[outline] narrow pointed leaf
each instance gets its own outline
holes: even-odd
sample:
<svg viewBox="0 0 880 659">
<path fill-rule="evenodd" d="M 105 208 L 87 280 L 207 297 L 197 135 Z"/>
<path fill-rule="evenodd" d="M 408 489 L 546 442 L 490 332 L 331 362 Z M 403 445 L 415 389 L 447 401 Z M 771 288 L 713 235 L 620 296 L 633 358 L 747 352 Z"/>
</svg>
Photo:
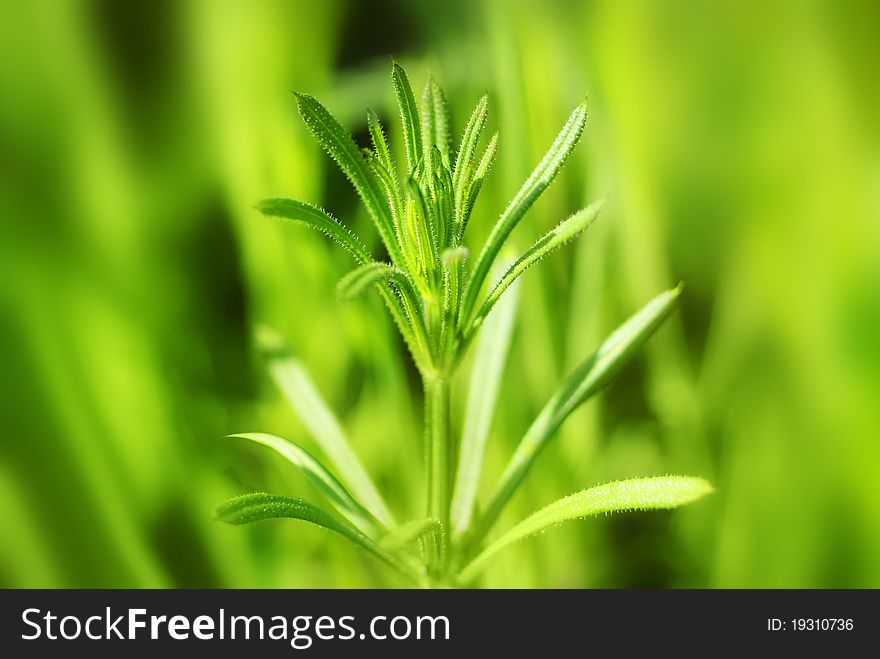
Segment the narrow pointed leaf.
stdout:
<svg viewBox="0 0 880 659">
<path fill-rule="evenodd" d="M 382 240 L 395 264 L 400 262 L 400 253 L 396 242 L 391 211 L 372 173 L 364 156 L 349 133 L 318 100 L 304 93 L 295 93 L 299 112 L 310 131 L 324 149 L 337 163 L 341 169 L 354 186 L 366 207 L 376 226 Z"/>
<path fill-rule="evenodd" d="M 318 460 L 302 447 L 292 441 L 268 433 L 242 433 L 229 436 L 248 440 L 269 447 L 299 469 L 309 480 L 339 511 L 345 517 L 368 535 L 373 536 L 382 529 L 381 524 L 359 503 L 351 495 L 338 479 Z"/>
<path fill-rule="evenodd" d="M 602 389 L 671 313 L 679 297 L 681 286 L 660 294 L 613 332 L 590 357 L 578 366 L 567 378 L 562 386 L 541 411 L 522 439 L 503 474 L 492 498 L 478 524 L 473 540 L 481 538 L 495 521 L 503 508 L 522 481 L 541 451 L 547 444 L 564 421 L 578 406 Z"/>
<path fill-rule="evenodd" d="M 535 201 L 554 179 L 578 142 L 586 123 L 586 102 L 576 108 L 542 160 L 529 177 L 506 208 L 491 232 L 475 264 L 473 273 L 467 287 L 464 300 L 465 322 L 469 321 L 482 285 L 504 243 L 509 235 Z"/>
<path fill-rule="evenodd" d="M 390 174 L 393 175 L 395 171 L 384 131 L 377 114 L 372 110 L 368 108 L 367 119 L 368 127 L 377 157 Z"/>
<path fill-rule="evenodd" d="M 436 146 L 440 152 L 448 157 L 450 145 L 450 123 L 448 103 L 445 95 L 442 89 L 431 76 L 423 89 L 421 114 L 423 149 L 427 150 L 431 147 Z"/>
<path fill-rule="evenodd" d="M 539 239 L 506 271 L 498 283 L 488 296 L 474 318 L 472 329 L 479 326 L 508 287 L 530 267 L 583 232 L 594 222 L 602 208 L 603 202 L 599 201 L 569 217 Z"/>
<path fill-rule="evenodd" d="M 464 198 L 465 188 L 468 183 L 467 174 L 468 166 L 473 166 L 474 156 L 480 135 L 485 126 L 488 114 L 488 96 L 484 95 L 478 102 L 467 123 L 457 155 L 453 173 L 453 183 L 457 201 Z"/>
<path fill-rule="evenodd" d="M 392 68 L 392 78 L 403 128 L 404 142 L 408 165 L 408 170 L 411 175 L 422 158 L 423 151 L 419 115 L 418 109 L 408 77 L 405 71 L 398 63 L 394 62 Z"/>
<path fill-rule="evenodd" d="M 403 210 L 403 206 L 394 164 L 383 129 L 378 117 L 374 111 L 368 110 L 367 121 L 374 149 L 373 161 L 370 163 L 377 176 L 386 188 L 389 203 L 392 213 L 392 219 L 395 224 L 395 233 L 399 241 L 401 217 Z"/>
<path fill-rule="evenodd" d="M 388 264 L 377 262 L 370 262 L 359 267 L 342 277 L 337 285 L 337 294 L 340 300 L 348 301 L 358 297 L 371 287 L 382 282 L 393 281 L 395 277 L 403 274 Z"/>
<path fill-rule="evenodd" d="M 466 406 L 456 481 L 452 501 L 451 523 L 455 534 L 460 535 L 469 527 L 483 462 L 485 448 L 494 414 L 503 371 L 512 335 L 518 299 L 518 285 L 514 284 L 509 294 L 500 304 L 496 312 L 485 324 L 478 340 Z"/>
<path fill-rule="evenodd" d="M 236 525 L 247 524 L 269 519 L 285 518 L 302 520 L 327 529 L 344 537 L 377 559 L 412 580 L 412 575 L 395 560 L 362 533 L 348 523 L 333 516 L 316 506 L 298 498 L 262 493 L 252 493 L 233 498 L 221 505 L 216 512 L 216 518 L 221 521 Z"/>
<path fill-rule="evenodd" d="M 497 130 L 492 136 L 486 147 L 476 170 L 474 178 L 481 181 L 487 176 L 494 163 L 497 152 L 499 133 Z"/>
<path fill-rule="evenodd" d="M 484 182 L 494 163 L 497 152 L 499 134 L 497 130 L 490 139 L 467 189 L 459 203 L 457 219 L 456 238 L 457 242 L 461 240 L 466 230 L 475 202 Z"/>
<path fill-rule="evenodd" d="M 418 294 L 410 277 L 407 273 L 390 265 L 378 262 L 370 262 L 359 267 L 345 275 L 337 284 L 337 294 L 340 300 L 349 301 L 361 295 L 373 286 L 377 287 L 381 290 L 387 289 L 387 284 L 393 284 L 396 290 L 397 298 L 402 304 L 404 313 L 409 320 L 408 327 L 416 331 L 417 335 L 421 336 L 424 331 L 422 312 Z M 394 302 L 393 297 L 389 302 Z"/>
<path fill-rule="evenodd" d="M 368 261 L 369 257 L 368 251 L 359 238 L 337 220 L 319 208 L 297 200 L 282 198 L 272 198 L 261 201 L 256 207 L 264 215 L 282 218 L 304 224 L 325 234 L 339 244 L 348 251 L 361 263 Z"/>
<path fill-rule="evenodd" d="M 391 514 L 350 445 L 338 421 L 321 396 L 301 362 L 292 354 L 278 334 L 262 327 L 258 335 L 258 343 L 266 359 L 270 373 L 281 391 L 352 494 L 370 513 L 386 526 L 394 526 Z"/>
<path fill-rule="evenodd" d="M 409 303 L 407 296 L 400 294 L 385 283 L 379 283 L 380 292 L 396 326 L 402 337 L 417 367 L 420 371 L 427 368 L 427 360 L 428 351 L 424 325 L 420 307 L 416 304 L 413 309 Z"/>
<path fill-rule="evenodd" d="M 638 510 L 672 509 L 695 501 L 712 492 L 713 488 L 706 480 L 697 477 L 665 476 L 611 482 L 590 488 L 563 498 L 534 513 L 492 543 L 461 572 L 460 579 L 463 584 L 473 579 L 499 551 L 520 540 L 566 521 L 607 513 Z"/>
</svg>

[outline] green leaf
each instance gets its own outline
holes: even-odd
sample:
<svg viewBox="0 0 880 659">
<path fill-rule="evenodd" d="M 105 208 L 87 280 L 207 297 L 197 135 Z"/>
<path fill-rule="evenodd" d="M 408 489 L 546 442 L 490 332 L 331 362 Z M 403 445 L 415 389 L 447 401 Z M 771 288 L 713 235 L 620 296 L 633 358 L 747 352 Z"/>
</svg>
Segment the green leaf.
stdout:
<svg viewBox="0 0 880 659">
<path fill-rule="evenodd" d="M 378 262 L 370 262 L 358 267 L 344 276 L 337 284 L 337 294 L 340 300 L 349 301 L 361 295 L 368 289 L 374 286 L 379 287 L 381 291 L 388 292 L 387 284 L 394 284 L 398 299 L 403 307 L 406 316 L 400 320 L 406 324 L 406 329 L 415 331 L 413 340 L 424 340 L 425 336 L 424 318 L 419 296 L 410 276 L 405 272 L 390 265 Z M 389 305 L 394 304 L 395 298 L 386 299 Z M 392 313 L 396 310 L 392 307 Z"/>
<path fill-rule="evenodd" d="M 439 149 L 441 154 L 448 158 L 449 154 L 451 137 L 450 130 L 450 114 L 447 99 L 442 89 L 431 76 L 423 89 L 421 114 L 422 126 L 422 140 L 424 150 L 435 146 Z"/>
<path fill-rule="evenodd" d="M 332 531 L 344 537 L 383 563 L 410 579 L 416 580 L 412 574 L 362 533 L 346 522 L 303 500 L 292 497 L 262 493 L 252 493 L 233 498 L 221 505 L 216 512 L 216 519 L 234 525 L 246 524 L 269 519 L 287 518 L 305 521 Z"/>
<path fill-rule="evenodd" d="M 534 243 L 504 274 L 501 279 L 489 295 L 477 313 L 468 332 L 473 331 L 482 323 L 507 288 L 530 267 L 535 264 L 555 250 L 579 235 L 594 223 L 605 201 L 597 201 L 566 219 Z"/>
<path fill-rule="evenodd" d="M 535 201 L 554 179 L 578 142 L 586 123 L 586 103 L 582 103 L 573 112 L 544 157 L 511 201 L 492 230 L 474 266 L 474 270 L 465 292 L 463 308 L 464 313 L 463 322 L 467 323 L 475 306 L 476 300 L 483 283 L 504 243 L 509 235 Z"/>
<path fill-rule="evenodd" d="M 495 160 L 497 153 L 497 149 L 499 134 L 497 130 L 490 139 L 482 156 L 475 173 L 475 179 L 481 182 L 488 174 Z"/>
<path fill-rule="evenodd" d="M 395 552 L 403 549 L 412 543 L 420 539 L 428 533 L 434 534 L 438 534 L 442 532 L 440 521 L 434 518 L 425 518 L 408 522 L 392 530 L 379 541 L 379 546 L 383 549 L 390 552 Z"/>
<path fill-rule="evenodd" d="M 697 477 L 666 476 L 616 481 L 593 487 L 565 497 L 534 513 L 492 543 L 460 573 L 460 582 L 465 583 L 471 581 L 495 554 L 515 542 L 566 521 L 605 513 L 638 510 L 670 509 L 693 502 L 713 491 L 712 487 L 706 480 Z"/>
<path fill-rule="evenodd" d="M 228 437 L 245 439 L 269 447 L 302 471 L 311 483 L 350 521 L 368 535 L 374 536 L 385 529 L 362 505 L 357 502 L 333 474 L 319 461 L 306 450 L 294 442 L 271 434 L 263 433 L 240 433 Z"/>
<path fill-rule="evenodd" d="M 381 123 L 377 114 L 373 110 L 367 109 L 367 119 L 368 127 L 377 157 L 390 174 L 394 174 L 395 170 L 385 135 Z"/>
<path fill-rule="evenodd" d="M 259 329 L 257 337 L 259 346 L 266 360 L 270 374 L 307 429 L 324 453 L 352 494 L 375 517 L 387 527 L 395 525 L 391 514 L 350 445 L 338 421 L 321 396 L 301 362 L 295 358 L 280 336 L 275 332 L 264 327 Z"/>
<path fill-rule="evenodd" d="M 472 168 L 469 172 L 473 173 L 473 161 L 480 135 L 485 126 L 488 114 L 488 95 L 484 95 L 478 102 L 467 123 L 457 155 L 453 173 L 453 187 L 457 206 L 461 207 L 466 201 L 466 190 L 469 185 L 468 168 Z"/>
<path fill-rule="evenodd" d="M 503 474 L 487 509 L 480 519 L 472 540 L 477 540 L 485 534 L 497 518 L 504 506 L 520 484 L 537 457 L 566 418 L 581 404 L 603 388 L 646 340 L 652 335 L 672 311 L 682 290 L 680 286 L 660 294 L 613 332 L 590 357 L 578 366 L 567 378 L 562 386 L 541 411 L 522 439 Z"/>
<path fill-rule="evenodd" d="M 341 169 L 354 186 L 373 220 L 391 258 L 396 263 L 402 262 L 394 231 L 393 220 L 390 209 L 374 177 L 364 156 L 349 133 L 318 100 L 304 93 L 295 93 L 298 109 L 307 127 L 324 149 L 337 163 Z"/>
<path fill-rule="evenodd" d="M 418 182 L 413 178 L 409 178 L 407 182 L 408 198 L 410 202 L 408 208 L 410 212 L 408 219 L 411 225 L 410 231 L 414 235 L 421 267 L 426 271 L 430 271 L 436 267 L 439 261 L 438 243 L 438 237 L 432 226 L 427 203 Z"/>
<path fill-rule="evenodd" d="M 422 159 L 423 152 L 422 147 L 420 123 L 418 109 L 409 80 L 405 71 L 398 63 L 394 62 L 392 68 L 392 79 L 402 123 L 404 142 L 408 165 L 408 171 L 411 176 L 417 165 Z"/>
<path fill-rule="evenodd" d="M 379 161 L 373 167 L 386 187 L 392 211 L 392 218 L 396 223 L 396 234 L 400 231 L 399 226 L 403 209 L 400 192 L 396 176 L 396 172 L 383 129 L 378 117 L 374 111 L 368 109 L 367 122 L 375 152 L 375 158 Z"/>
<path fill-rule="evenodd" d="M 360 266 L 343 276 L 337 284 L 337 294 L 340 300 L 349 301 L 359 296 L 371 287 L 384 282 L 393 282 L 405 288 L 412 288 L 408 276 L 402 271 L 385 263 L 377 262 L 371 262 Z"/>
<path fill-rule="evenodd" d="M 257 205 L 257 209 L 264 215 L 277 217 L 304 224 L 325 234 L 351 253 L 361 263 L 371 260 L 367 249 L 363 244 L 351 231 L 334 218 L 322 210 L 309 204 L 297 200 L 282 198 L 270 198 L 262 201 Z"/>
<path fill-rule="evenodd" d="M 485 449 L 494 413 L 503 370 L 512 335 L 518 299 L 518 285 L 514 284 L 508 296 L 500 303 L 497 311 L 486 323 L 478 340 L 467 399 L 455 488 L 452 500 L 451 521 L 455 535 L 460 536 L 469 527 L 483 462 Z"/>
<path fill-rule="evenodd" d="M 461 240 L 467 227 L 475 202 L 484 182 L 494 163 L 497 153 L 499 132 L 496 131 L 487 145 L 483 155 L 470 183 L 464 199 L 460 202 L 458 221 L 458 226 L 456 230 L 456 242 Z"/>
</svg>

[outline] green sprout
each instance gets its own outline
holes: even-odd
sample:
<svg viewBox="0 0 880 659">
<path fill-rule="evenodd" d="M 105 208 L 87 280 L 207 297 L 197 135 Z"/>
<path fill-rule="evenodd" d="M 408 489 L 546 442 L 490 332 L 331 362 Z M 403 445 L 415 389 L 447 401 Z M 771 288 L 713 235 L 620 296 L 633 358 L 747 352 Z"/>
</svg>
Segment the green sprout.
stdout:
<svg viewBox="0 0 880 659">
<path fill-rule="evenodd" d="M 360 149 L 347 130 L 312 96 L 296 93 L 299 112 L 311 133 L 354 185 L 382 240 L 389 262 L 374 261 L 364 243 L 339 221 L 316 206 L 289 199 L 266 199 L 257 206 L 263 214 L 291 220 L 321 231 L 349 252 L 358 265 L 338 282 L 338 297 L 347 301 L 375 288 L 386 304 L 421 376 L 425 400 L 426 510 L 424 518 L 398 524 L 351 447 L 338 420 L 323 401 L 310 377 L 279 335 L 263 327 L 257 338 L 272 376 L 334 471 L 297 443 L 261 432 L 233 436 L 269 446 L 299 469 L 335 509 L 338 516 L 294 497 L 257 493 L 236 497 L 217 509 L 218 519 L 236 525 L 275 517 L 304 520 L 340 534 L 388 567 L 404 584 L 419 586 L 467 586 L 473 584 L 491 557 L 514 542 L 568 520 L 617 511 L 670 508 L 692 502 L 713 489 L 701 478 L 670 476 L 626 480 L 595 486 L 551 503 L 490 542 L 495 522 L 545 447 L 574 410 L 602 389 L 671 313 L 681 293 L 681 286 L 661 293 L 616 330 L 568 376 L 525 433 L 481 513 L 476 510 L 476 493 L 516 311 L 518 279 L 527 269 L 586 230 L 601 213 L 602 200 L 579 210 L 542 236 L 517 259 L 499 265 L 499 256 L 511 232 L 557 175 L 578 142 L 587 121 L 586 104 L 577 106 L 545 155 L 500 216 L 475 259 L 463 242 L 478 194 L 497 156 L 498 133 L 477 153 L 488 115 L 488 97 L 482 97 L 471 115 L 457 149 L 453 148 L 447 100 L 440 86 L 430 78 L 418 106 L 404 68 L 394 62 L 392 78 L 401 120 L 406 161 L 399 175 L 378 116 L 370 110 L 366 115 L 373 148 Z M 456 434 L 450 412 L 452 378 L 472 342 L 475 354 L 461 435 Z M 499 273 L 496 283 L 486 286 L 492 272 Z"/>
</svg>

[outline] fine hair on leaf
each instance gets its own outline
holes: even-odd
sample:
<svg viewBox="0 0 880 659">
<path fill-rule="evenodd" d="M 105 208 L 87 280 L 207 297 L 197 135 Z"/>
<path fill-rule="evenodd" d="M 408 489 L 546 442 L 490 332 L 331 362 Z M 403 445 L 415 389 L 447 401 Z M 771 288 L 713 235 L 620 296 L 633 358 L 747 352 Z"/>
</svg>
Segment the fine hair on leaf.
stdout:
<svg viewBox="0 0 880 659">
<path fill-rule="evenodd" d="M 616 481 L 596 486 L 568 496 L 549 505 L 528 517 L 492 543 L 460 573 L 460 579 L 465 583 L 474 577 L 498 551 L 520 540 L 566 521 L 607 513 L 638 510 L 670 509 L 696 501 L 712 491 L 711 485 L 702 478 L 674 476 L 663 476 Z"/>
<path fill-rule="evenodd" d="M 357 435 L 351 439 L 321 393 L 321 355 L 307 354 L 316 379 L 276 331 L 257 325 L 257 346 L 267 371 L 301 423 L 295 442 L 268 432 L 240 433 L 236 437 L 269 447 L 299 471 L 340 517 L 299 498 L 267 494 L 245 495 L 222 506 L 217 517 L 234 524 L 278 517 L 306 520 L 346 537 L 413 585 L 432 587 L 469 587 L 503 548 L 563 521 L 605 512 L 676 507 L 704 495 L 711 487 L 701 478 L 674 476 L 625 480 L 588 488 L 550 504 L 501 534 L 492 531 L 502 512 L 571 413 L 604 388 L 671 314 L 683 288 L 667 289 L 618 327 L 595 351 L 564 378 L 516 444 L 504 469 L 495 474 L 496 454 L 489 441 L 509 429 L 506 422 L 492 431 L 497 412 L 518 404 L 528 413 L 528 402 L 519 394 L 505 401 L 501 391 L 517 393 L 504 379 L 524 376 L 507 362 L 534 355 L 534 333 L 536 300 L 518 297 L 523 275 L 565 244 L 581 237 L 600 216 L 604 201 L 558 213 L 555 226 L 536 217 L 539 227 L 523 243 L 532 245 L 518 255 L 508 239 L 571 157 L 587 125 L 587 102 L 578 104 L 506 206 L 493 209 L 480 199 L 497 163 L 505 166 L 504 134 L 496 126 L 488 95 L 466 101 L 472 109 L 459 135 L 453 132 L 451 102 L 459 99 L 463 84 L 446 92 L 433 74 L 417 75 L 418 98 L 405 67 L 393 60 L 385 100 L 370 95 L 380 113 L 365 107 L 365 125 L 350 131 L 313 95 L 295 91 L 296 107 L 309 132 L 352 184 L 382 243 L 375 250 L 351 231 L 352 216 L 335 217 L 313 203 L 271 196 L 256 206 L 263 215 L 285 219 L 321 232 L 349 253 L 355 262 L 337 274 L 336 301 L 360 306 L 362 297 L 379 295 L 408 352 L 421 390 L 422 427 L 412 434 L 403 409 L 399 418 L 383 409 L 388 446 L 385 456 L 404 455 L 403 442 L 422 442 L 423 470 L 409 473 L 404 483 L 419 482 L 419 491 L 408 491 L 387 479 L 401 470 L 387 468 L 375 482 L 357 453 Z M 423 511 L 406 510 L 407 523 L 397 524 L 391 511 L 407 501 L 423 501 Z M 519 314 L 530 320 L 523 347 L 512 343 Z M 346 402 L 361 422 L 360 405 L 374 404 L 374 399 Z M 338 345 L 318 336 L 323 351 L 341 350 Z M 574 181 L 574 192 L 582 199 L 586 181 Z M 379 307 L 369 304 L 360 310 L 373 314 Z M 506 446 L 517 437 L 497 437 Z M 561 289 L 552 303 L 567 297 Z M 395 496 L 386 504 L 385 488 Z"/>
</svg>

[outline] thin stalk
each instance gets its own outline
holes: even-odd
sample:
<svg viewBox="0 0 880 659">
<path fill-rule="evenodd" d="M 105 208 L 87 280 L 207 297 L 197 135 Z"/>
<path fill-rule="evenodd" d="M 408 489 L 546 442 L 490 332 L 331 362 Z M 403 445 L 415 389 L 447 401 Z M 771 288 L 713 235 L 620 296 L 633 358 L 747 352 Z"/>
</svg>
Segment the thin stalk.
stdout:
<svg viewBox="0 0 880 659">
<path fill-rule="evenodd" d="M 428 516 L 440 521 L 441 531 L 436 554 L 431 562 L 435 572 L 442 571 L 447 554 L 450 502 L 450 473 L 449 464 L 450 436 L 450 383 L 449 378 L 438 376 L 424 378 L 426 452 L 428 464 Z"/>
</svg>

